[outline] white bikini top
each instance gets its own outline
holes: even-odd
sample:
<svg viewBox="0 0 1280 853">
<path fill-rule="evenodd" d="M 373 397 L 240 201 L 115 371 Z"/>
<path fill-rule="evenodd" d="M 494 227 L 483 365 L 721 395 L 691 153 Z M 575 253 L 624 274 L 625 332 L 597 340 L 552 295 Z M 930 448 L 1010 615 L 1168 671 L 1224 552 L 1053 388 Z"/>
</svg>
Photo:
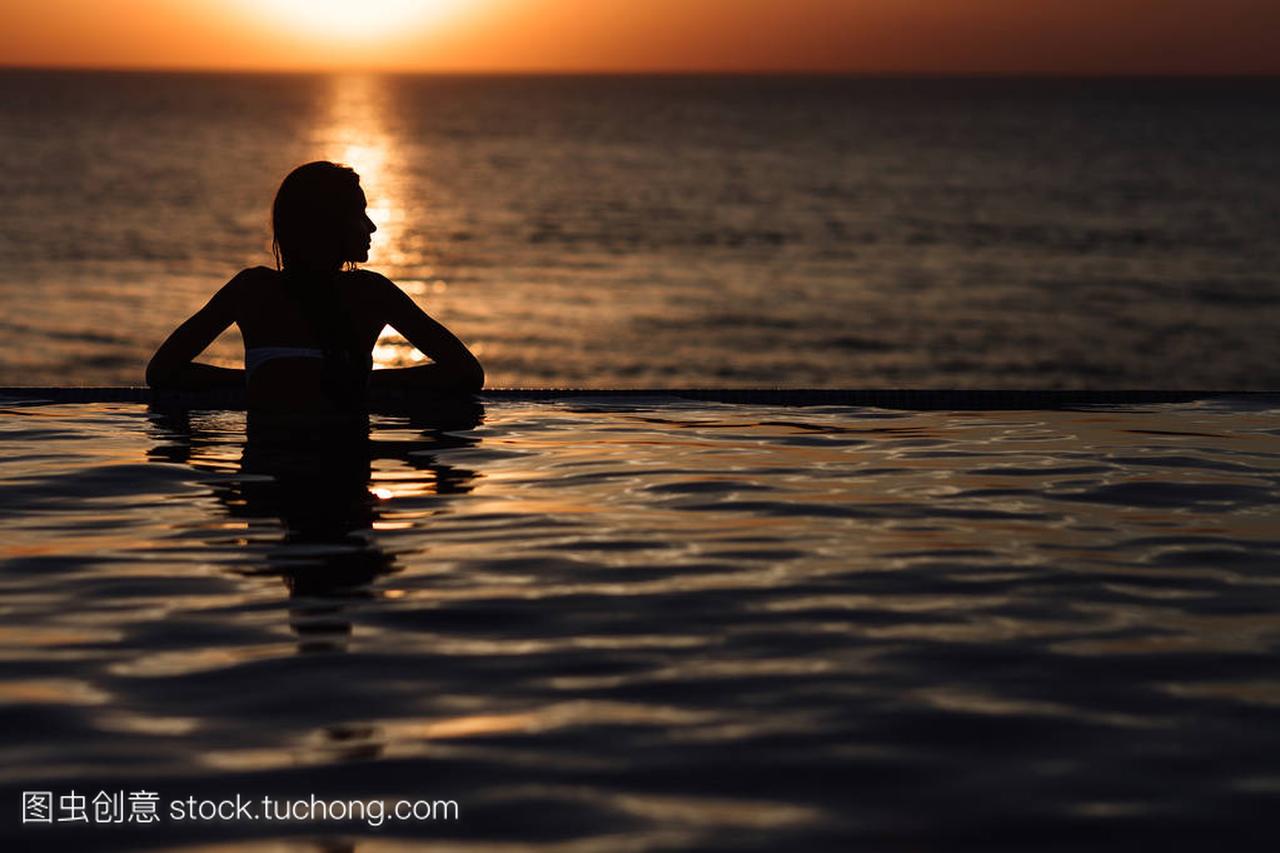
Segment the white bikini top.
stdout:
<svg viewBox="0 0 1280 853">
<path fill-rule="evenodd" d="M 246 381 L 258 367 L 268 361 L 279 358 L 323 358 L 323 350 L 316 348 L 292 347 L 276 347 L 257 347 L 245 350 L 245 373 Z"/>
</svg>

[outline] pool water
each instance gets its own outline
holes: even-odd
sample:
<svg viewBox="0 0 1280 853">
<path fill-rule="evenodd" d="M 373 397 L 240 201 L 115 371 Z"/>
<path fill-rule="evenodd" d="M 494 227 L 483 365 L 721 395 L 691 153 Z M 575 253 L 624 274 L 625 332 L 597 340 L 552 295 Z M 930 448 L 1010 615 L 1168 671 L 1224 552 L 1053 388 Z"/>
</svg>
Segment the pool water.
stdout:
<svg viewBox="0 0 1280 853">
<path fill-rule="evenodd" d="M 904 412 L 846 407 L 786 408 L 658 400 L 461 404 L 418 417 L 373 416 L 369 430 L 309 432 L 247 422 L 242 411 L 157 412 L 139 404 L 7 404 L 0 415 L 0 746 L 4 849 L 401 850 L 430 843 L 461 850 L 962 849 L 1239 849 L 1275 838 L 1280 791 L 1280 409 L 1229 402 L 1048 412 Z M 458 821 L 172 821 L 166 802 L 235 796 L 456 800 Z M 19 823 L 19 791 L 146 791 L 158 792 L 162 819 L 152 824 Z"/>
</svg>

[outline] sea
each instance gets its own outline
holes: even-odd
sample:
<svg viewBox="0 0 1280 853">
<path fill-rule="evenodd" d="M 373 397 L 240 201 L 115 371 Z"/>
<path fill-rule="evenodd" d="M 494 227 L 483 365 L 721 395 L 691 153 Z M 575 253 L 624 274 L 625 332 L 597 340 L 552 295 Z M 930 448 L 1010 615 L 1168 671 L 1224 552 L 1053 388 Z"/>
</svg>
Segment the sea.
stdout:
<svg viewBox="0 0 1280 853">
<path fill-rule="evenodd" d="M 4 70 L 0 72 L 0 384 L 138 384 L 154 347 L 241 267 L 272 263 L 268 211 L 276 187 L 291 167 L 318 158 L 348 163 L 360 173 L 378 230 L 367 266 L 386 274 L 467 342 L 484 362 L 491 386 L 618 388 L 734 387 L 1277 388 L 1280 377 L 1280 81 L 1273 79 L 975 79 L 775 76 L 335 76 Z M 423 356 L 388 327 L 374 355 L 380 368 L 418 363 Z M 233 328 L 204 357 L 210 363 L 239 366 L 243 348 Z"/>
<path fill-rule="evenodd" d="M 1271 398 L 1051 411 L 911 411 L 835 406 L 724 405 L 676 398 L 461 402 L 406 415 L 374 415 L 366 433 L 260 428 L 241 411 L 161 409 L 140 403 L 47 403 L 0 395 L 0 845 L 2 850 L 274 853 L 732 851 L 1275 851 L 1280 790 L 1280 406 Z"/>
</svg>

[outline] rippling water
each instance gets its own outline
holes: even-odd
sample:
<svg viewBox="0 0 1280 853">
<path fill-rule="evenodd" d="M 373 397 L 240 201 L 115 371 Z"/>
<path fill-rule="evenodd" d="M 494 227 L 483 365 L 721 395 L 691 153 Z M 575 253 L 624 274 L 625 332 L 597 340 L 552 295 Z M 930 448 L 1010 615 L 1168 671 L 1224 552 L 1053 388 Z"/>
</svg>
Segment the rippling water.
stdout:
<svg viewBox="0 0 1280 853">
<path fill-rule="evenodd" d="M 1280 109 L 1278 80 L 917 80 L 781 77 L 361 77 L 0 72 L 0 337 L 0 384 L 140 383 L 144 364 L 160 340 L 242 266 L 270 263 L 267 208 L 283 174 L 298 163 L 321 157 L 348 162 L 361 172 L 378 228 L 369 266 L 390 275 L 477 349 L 493 385 L 611 387 L 1061 387 L 1266 389 L 1280 387 Z M 390 331 L 375 355 L 383 365 L 410 363 L 415 353 Z M 228 335 L 211 349 L 212 361 L 239 365 L 239 337 Z"/>
<path fill-rule="evenodd" d="M 0 416 L 0 611 L 0 746 L 5 848 L 241 844 L 245 850 L 290 838 L 303 850 L 398 849 L 412 839 L 456 841 L 454 849 L 643 850 L 674 849 L 1240 849 L 1271 836 L 1280 788 L 1280 584 L 1280 410 L 1219 404 L 1086 411 L 963 413 L 653 403 L 482 404 L 415 418 L 375 416 L 368 434 L 288 435 L 228 412 L 157 413 L 136 405 L 9 405 Z M 461 823 L 172 823 L 148 827 L 18 826 L 17 790 L 140 790 L 171 798 L 244 795 L 456 799 Z"/>
</svg>

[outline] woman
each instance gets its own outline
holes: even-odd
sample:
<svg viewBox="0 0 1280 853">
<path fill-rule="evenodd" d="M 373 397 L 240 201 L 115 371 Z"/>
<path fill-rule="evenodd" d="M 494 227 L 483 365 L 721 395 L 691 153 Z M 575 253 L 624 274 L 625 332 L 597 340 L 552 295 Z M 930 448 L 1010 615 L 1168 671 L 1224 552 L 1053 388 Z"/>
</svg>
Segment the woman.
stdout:
<svg viewBox="0 0 1280 853">
<path fill-rule="evenodd" d="M 354 170 L 321 160 L 298 167 L 283 180 L 275 199 L 272 213 L 277 269 L 259 267 L 243 270 L 217 292 L 203 308 L 177 328 L 159 348 L 148 365 L 146 379 L 153 388 L 201 389 L 245 382 L 249 410 L 315 414 L 365 411 L 369 387 L 411 391 L 469 393 L 481 389 L 485 375 L 478 360 L 456 336 L 421 310 L 410 298 L 385 276 L 353 266 L 367 260 L 371 234 L 377 229 L 366 213 L 366 200 Z M 387 324 L 434 361 L 430 365 L 372 372 L 371 350 Z M 196 363 L 192 360 L 234 322 L 240 327 L 245 347 L 245 369 L 240 371 Z"/>
</svg>

